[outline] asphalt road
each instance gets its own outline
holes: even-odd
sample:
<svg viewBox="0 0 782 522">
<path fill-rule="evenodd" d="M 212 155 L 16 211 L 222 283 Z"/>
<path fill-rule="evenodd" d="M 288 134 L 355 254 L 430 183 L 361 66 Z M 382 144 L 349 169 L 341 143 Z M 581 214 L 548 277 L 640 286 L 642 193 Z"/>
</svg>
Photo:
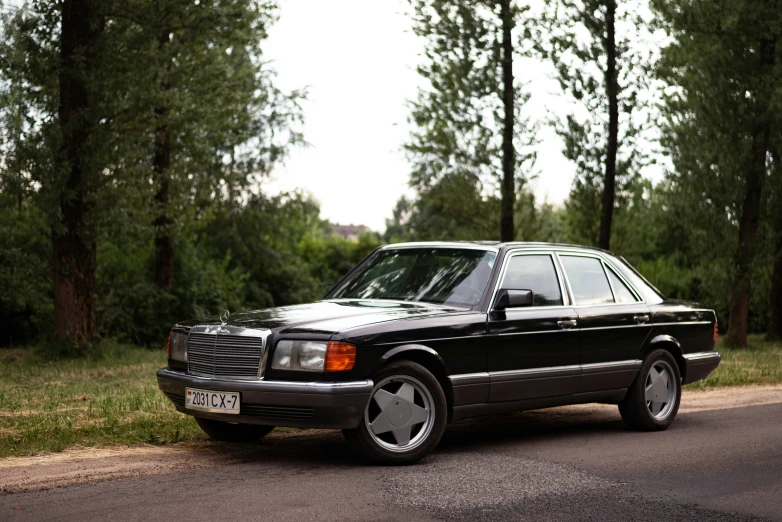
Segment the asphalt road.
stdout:
<svg viewBox="0 0 782 522">
<path fill-rule="evenodd" d="M 265 441 L 251 448 L 241 463 L 36 492 L 0 495 L 0 520 L 292 520 L 534 520 L 711 521 L 782 520 L 782 403 L 684 414 L 664 433 L 629 432 L 615 416 L 596 420 L 585 415 L 533 412 L 471 421 L 450 427 L 437 452 L 419 464 L 401 469 L 365 465 L 348 451 L 338 433 Z"/>
</svg>

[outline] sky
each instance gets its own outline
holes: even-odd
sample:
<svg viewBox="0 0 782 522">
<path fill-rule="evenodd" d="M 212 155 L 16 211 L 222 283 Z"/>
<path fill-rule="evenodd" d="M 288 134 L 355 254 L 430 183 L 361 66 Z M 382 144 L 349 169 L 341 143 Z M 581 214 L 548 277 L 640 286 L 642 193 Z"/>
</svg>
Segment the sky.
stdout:
<svg viewBox="0 0 782 522">
<path fill-rule="evenodd" d="M 402 148 L 410 133 L 408 102 L 416 97 L 417 88 L 424 84 L 414 68 L 422 60 L 423 41 L 413 34 L 408 0 L 280 0 L 279 20 L 271 29 L 263 52 L 277 74 L 278 86 L 286 90 L 308 87 L 308 99 L 302 103 L 305 120 L 303 134 L 310 146 L 293 149 L 285 164 L 278 168 L 264 189 L 273 193 L 301 188 L 310 193 L 320 204 L 322 218 L 338 224 L 362 224 L 381 233 L 399 197 L 411 194 L 408 184 L 410 169 Z M 539 134 L 537 178 L 531 181 L 537 200 L 558 204 L 568 196 L 575 171 L 574 166 L 562 156 L 562 142 L 549 127 L 542 126 Z M 548 64 L 528 60 L 513 69 L 517 79 L 527 82 L 531 95 L 529 115 L 536 120 L 545 118 L 548 110 L 562 107 L 562 100 L 557 94 L 557 84 L 551 77 L 553 70 Z"/>
</svg>

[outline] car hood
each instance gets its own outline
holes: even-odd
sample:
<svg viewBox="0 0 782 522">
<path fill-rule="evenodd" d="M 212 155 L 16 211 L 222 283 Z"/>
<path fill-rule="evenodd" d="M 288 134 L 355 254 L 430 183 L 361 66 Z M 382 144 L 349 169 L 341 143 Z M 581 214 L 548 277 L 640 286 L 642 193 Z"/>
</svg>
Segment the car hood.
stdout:
<svg viewBox="0 0 782 522">
<path fill-rule="evenodd" d="M 196 320 L 181 322 L 178 326 L 189 327 L 200 325 L 224 325 L 248 328 L 277 330 L 281 333 L 313 333 L 332 334 L 350 329 L 388 321 L 458 312 L 463 312 L 465 309 L 430 304 L 380 300 L 346 300 L 339 299 L 320 301 L 315 303 L 273 308 L 246 312 L 231 313 L 227 320 L 222 321 L 218 315 Z"/>
</svg>

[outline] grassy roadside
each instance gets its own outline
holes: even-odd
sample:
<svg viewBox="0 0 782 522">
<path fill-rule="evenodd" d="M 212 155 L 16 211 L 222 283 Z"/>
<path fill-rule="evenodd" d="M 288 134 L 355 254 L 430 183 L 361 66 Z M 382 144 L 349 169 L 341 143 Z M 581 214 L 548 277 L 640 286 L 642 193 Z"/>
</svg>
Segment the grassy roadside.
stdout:
<svg viewBox="0 0 782 522">
<path fill-rule="evenodd" d="M 205 438 L 192 418 L 177 412 L 171 403 L 158 389 L 154 373 L 166 364 L 165 350 L 152 350 L 126 345 L 111 346 L 103 357 L 56 361 L 44 361 L 31 349 L 0 350 L 0 457 L 35 454 L 44 451 L 57 451 L 76 446 L 90 447 L 111 444 L 163 443 Z"/>
<path fill-rule="evenodd" d="M 77 446 L 92 447 L 112 444 L 167 443 L 206 438 L 191 418 L 177 412 L 156 386 L 155 371 L 166 364 L 164 350 L 152 350 L 126 345 L 112 346 L 104 357 L 57 361 L 44 361 L 31 349 L 0 350 L 0 457 L 31 455 L 46 451 L 58 451 Z M 749 349 L 743 350 L 729 350 L 719 343 L 718 348 L 724 358 L 720 367 L 705 380 L 688 385 L 687 390 L 727 386 L 773 384 L 782 383 L 782 344 L 767 343 L 759 336 L 751 336 Z"/>
<path fill-rule="evenodd" d="M 685 386 L 685 389 L 699 389 L 729 386 L 782 384 L 782 343 L 774 343 L 765 341 L 762 335 L 750 335 L 748 341 L 748 347 L 744 349 L 731 349 L 726 347 L 720 338 L 718 340 L 716 349 L 721 353 L 722 358 L 721 365 L 705 379 Z"/>
</svg>

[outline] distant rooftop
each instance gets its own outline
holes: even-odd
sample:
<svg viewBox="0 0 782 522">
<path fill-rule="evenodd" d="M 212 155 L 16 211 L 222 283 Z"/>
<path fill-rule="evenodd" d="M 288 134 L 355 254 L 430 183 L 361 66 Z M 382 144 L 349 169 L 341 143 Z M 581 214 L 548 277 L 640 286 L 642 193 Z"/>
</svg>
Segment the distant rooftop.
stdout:
<svg viewBox="0 0 782 522">
<path fill-rule="evenodd" d="M 363 234 L 370 232 L 369 228 L 363 225 L 346 225 L 332 224 L 333 229 L 336 234 L 348 240 L 356 240 Z"/>
</svg>

